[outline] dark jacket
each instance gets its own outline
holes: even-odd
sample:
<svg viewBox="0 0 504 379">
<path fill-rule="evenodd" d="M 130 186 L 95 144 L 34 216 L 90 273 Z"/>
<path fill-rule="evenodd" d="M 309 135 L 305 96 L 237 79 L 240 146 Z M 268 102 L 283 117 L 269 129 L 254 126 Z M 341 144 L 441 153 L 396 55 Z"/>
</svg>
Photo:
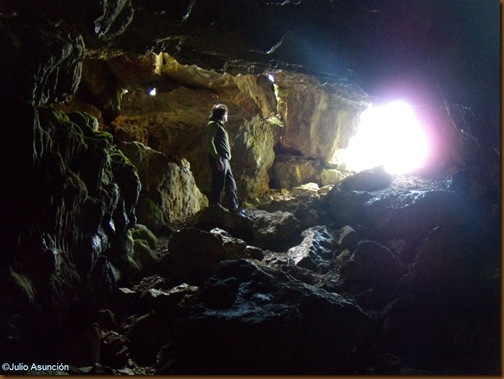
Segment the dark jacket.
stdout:
<svg viewBox="0 0 504 379">
<path fill-rule="evenodd" d="M 209 154 L 216 159 L 218 155 L 224 159 L 231 160 L 231 149 L 229 143 L 229 139 L 228 134 L 222 123 L 215 121 L 211 121 L 207 124 L 206 135 L 206 142 Z"/>
</svg>

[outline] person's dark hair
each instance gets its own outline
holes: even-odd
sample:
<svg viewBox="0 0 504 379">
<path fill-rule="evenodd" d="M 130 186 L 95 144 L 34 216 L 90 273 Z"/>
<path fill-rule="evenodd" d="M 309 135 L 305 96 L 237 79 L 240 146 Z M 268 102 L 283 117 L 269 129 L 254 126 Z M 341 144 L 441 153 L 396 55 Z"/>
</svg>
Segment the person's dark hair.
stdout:
<svg viewBox="0 0 504 379">
<path fill-rule="evenodd" d="M 211 121 L 221 121 L 226 113 L 228 113 L 228 108 L 226 105 L 222 104 L 217 104 L 213 106 L 212 111 L 210 118 Z"/>
</svg>

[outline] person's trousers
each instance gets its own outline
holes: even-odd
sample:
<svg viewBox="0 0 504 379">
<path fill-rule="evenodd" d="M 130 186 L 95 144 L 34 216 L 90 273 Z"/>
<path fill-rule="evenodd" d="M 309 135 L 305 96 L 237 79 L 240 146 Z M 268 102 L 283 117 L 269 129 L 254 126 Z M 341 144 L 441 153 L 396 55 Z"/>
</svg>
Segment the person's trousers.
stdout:
<svg viewBox="0 0 504 379">
<path fill-rule="evenodd" d="M 212 180 L 209 198 L 210 205 L 221 205 L 221 195 L 222 191 L 225 191 L 227 206 L 228 209 L 232 211 L 236 210 L 239 206 L 236 183 L 230 165 L 229 160 L 223 158 L 224 170 L 222 171 L 217 170 L 217 161 L 211 156 L 209 156 L 209 163 L 211 168 Z"/>
</svg>

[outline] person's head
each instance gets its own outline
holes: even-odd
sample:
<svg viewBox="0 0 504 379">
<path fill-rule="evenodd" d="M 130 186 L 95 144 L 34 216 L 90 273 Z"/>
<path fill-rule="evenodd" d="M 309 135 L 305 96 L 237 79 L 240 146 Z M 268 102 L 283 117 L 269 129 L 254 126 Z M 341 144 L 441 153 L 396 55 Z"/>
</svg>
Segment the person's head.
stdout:
<svg viewBox="0 0 504 379">
<path fill-rule="evenodd" d="M 212 113 L 210 117 L 210 120 L 223 122 L 227 121 L 228 108 L 226 105 L 222 104 L 215 104 L 212 109 Z"/>
</svg>

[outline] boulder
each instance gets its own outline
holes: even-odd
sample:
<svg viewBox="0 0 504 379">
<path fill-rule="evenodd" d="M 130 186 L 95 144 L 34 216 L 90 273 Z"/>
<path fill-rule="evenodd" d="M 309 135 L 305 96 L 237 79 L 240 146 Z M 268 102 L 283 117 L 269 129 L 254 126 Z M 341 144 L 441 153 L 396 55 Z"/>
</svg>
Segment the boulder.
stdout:
<svg viewBox="0 0 504 379">
<path fill-rule="evenodd" d="M 427 236 L 430 231 L 437 226 L 466 227 L 480 223 L 479 228 L 489 221 L 484 212 L 479 206 L 463 195 L 454 192 L 441 190 L 409 190 L 397 193 L 378 195 L 366 202 L 364 207 L 369 235 L 382 240 L 402 238 L 413 240 L 418 240 Z"/>
<path fill-rule="evenodd" d="M 337 242 L 338 246 L 339 246 L 343 249 L 347 249 L 351 251 L 355 250 L 360 240 L 360 238 L 358 234 L 352 227 L 347 225 L 338 230 L 335 234 L 335 238 Z"/>
<path fill-rule="evenodd" d="M 280 156 L 275 162 L 272 169 L 272 182 L 275 187 L 278 188 L 290 189 L 307 183 L 308 182 L 320 182 L 320 172 L 322 168 L 321 162 L 317 160 L 309 159 L 303 157 L 289 156 Z"/>
<path fill-rule="evenodd" d="M 182 228 L 172 234 L 168 242 L 168 249 L 169 253 L 162 258 L 161 263 L 161 272 L 172 281 L 199 285 L 209 278 L 221 260 L 232 259 L 249 258 L 246 248 L 246 243 L 242 240 L 230 237 L 228 233 L 217 230 L 210 232 L 205 231 L 192 227 Z"/>
<path fill-rule="evenodd" d="M 190 169 L 189 163 L 185 160 L 177 161 L 138 142 L 122 143 L 118 146 L 137 168 L 142 186 L 139 202 L 151 204 L 159 211 L 153 213 L 162 216 L 161 220 L 152 218 L 152 214 L 146 212 L 151 208 L 140 207 L 138 215 L 139 222 L 155 232 L 162 230 L 165 226 L 186 221 L 208 204 L 208 200 L 199 190 Z"/>
<path fill-rule="evenodd" d="M 205 284 L 192 303 L 187 317 L 183 318 L 174 335 L 173 343 L 167 347 L 170 353 L 164 356 L 171 358 L 158 361 L 156 374 L 193 375 L 251 375 L 350 374 L 369 358 L 361 353 L 369 323 L 367 315 L 357 306 L 343 297 L 303 283 L 285 274 L 250 260 L 228 261 L 221 262 L 215 273 Z"/>
<path fill-rule="evenodd" d="M 238 193 L 241 198 L 245 199 L 263 193 L 269 189 L 269 181 L 270 183 L 269 171 L 273 164 L 275 159 L 274 146 L 276 142 L 279 126 L 257 116 L 245 120 L 235 131 L 236 135 L 233 139 L 231 164 L 237 183 Z"/>
<path fill-rule="evenodd" d="M 340 171 L 336 169 L 328 168 L 327 169 L 323 169 L 320 174 L 320 181 L 322 186 L 333 185 L 335 185 L 341 182 L 344 178 L 344 174 Z"/>
<path fill-rule="evenodd" d="M 295 265 L 310 269 L 315 270 L 320 263 L 334 259 L 334 252 L 335 242 L 325 226 L 316 226 L 308 229 L 302 232 L 301 235 L 303 239 L 300 245 L 290 248 L 287 252 L 288 257 L 292 260 Z"/>
<path fill-rule="evenodd" d="M 296 219 L 292 213 L 279 211 L 271 213 L 265 211 L 257 210 L 257 211 L 247 213 L 252 222 L 252 228 L 253 240 L 252 244 L 261 248 L 276 251 L 286 251 L 291 247 L 300 243 L 301 237 L 300 222 Z"/>
<path fill-rule="evenodd" d="M 291 192 L 292 195 L 296 197 L 305 198 L 309 198 L 315 196 L 319 195 L 318 194 L 319 187 L 317 183 L 310 182 L 298 186 L 292 187 Z"/>
<path fill-rule="evenodd" d="M 187 305 L 190 298 L 200 289 L 196 286 L 192 286 L 184 283 L 177 286 L 169 288 L 163 288 L 166 286 L 162 286 L 159 288 L 149 288 L 141 295 L 140 300 L 143 304 L 144 308 L 156 311 L 158 314 L 162 315 L 175 323 L 180 316 Z"/>
<path fill-rule="evenodd" d="M 230 212 L 224 207 L 217 205 L 212 205 L 201 210 L 194 216 L 191 225 L 203 230 L 209 231 L 215 228 L 223 229 L 230 233 L 233 236 L 244 240 L 249 244 L 253 242 L 252 223 L 250 218 Z"/>
<path fill-rule="evenodd" d="M 145 225 L 141 224 L 136 224 L 131 230 L 132 237 L 134 240 L 138 239 L 146 241 L 151 249 L 155 250 L 159 247 L 159 242 L 158 237 L 155 236 Z"/>
<path fill-rule="evenodd" d="M 492 275 L 482 273 L 488 271 L 489 267 L 498 267 L 500 260 L 499 254 L 496 249 L 492 253 L 491 249 L 482 249 L 482 244 L 489 236 L 482 233 L 475 233 L 471 230 L 455 230 L 449 227 L 441 226 L 433 229 L 421 242 L 416 251 L 416 256 L 404 280 L 413 290 L 424 293 L 428 293 L 430 297 L 447 304 L 459 304 L 462 296 L 466 301 L 477 302 L 481 300 L 478 289 L 482 287 L 482 283 L 490 279 Z"/>
<path fill-rule="evenodd" d="M 341 191 L 335 185 L 329 192 L 325 198 L 324 203 L 327 207 L 330 215 L 336 222 L 342 226 L 349 225 L 356 227 L 360 224 L 364 223 L 365 207 L 366 202 L 374 197 L 370 193 L 366 192 L 350 191 Z"/>
<path fill-rule="evenodd" d="M 297 208 L 293 212 L 294 217 L 299 220 L 301 229 L 304 229 L 315 226 L 320 223 L 321 215 L 325 212 L 317 198 L 315 198 L 314 201 L 309 200 L 304 202 L 303 199 L 299 202 Z"/>
<path fill-rule="evenodd" d="M 360 241 L 357 246 L 348 259 L 341 266 L 339 272 L 346 288 L 351 288 L 355 291 L 357 291 L 371 287 L 376 287 L 380 288 L 387 287 L 392 287 L 397 285 L 401 272 L 392 252 L 387 248 L 375 242 L 369 241 Z"/>
<path fill-rule="evenodd" d="M 386 188 L 389 186 L 393 179 L 392 175 L 387 173 L 382 166 L 367 170 L 361 171 L 357 173 L 342 180 L 339 184 L 339 188 L 344 191 L 350 191 L 348 190 L 359 191 L 374 191 Z"/>
<path fill-rule="evenodd" d="M 279 211 L 271 212 L 255 209 L 246 209 L 244 214 L 240 215 L 235 214 L 220 206 L 211 206 L 200 211 L 195 217 L 193 222 L 193 226 L 209 231 L 214 228 L 221 228 L 227 231 L 234 237 L 242 239 L 249 245 L 262 249 L 267 249 L 275 251 L 287 251 L 288 249 L 301 241 L 301 223 L 292 213 Z"/>
<path fill-rule="evenodd" d="M 135 239 L 133 246 L 133 254 L 132 258 L 138 268 L 138 273 L 134 276 L 141 277 L 151 275 L 155 273 L 159 265 L 159 257 L 157 252 L 151 248 L 148 241 L 144 239 Z"/>
<path fill-rule="evenodd" d="M 137 278 L 151 275 L 156 272 L 159 265 L 159 255 L 157 250 L 159 243 L 158 239 L 145 225 L 137 224 L 130 230 L 131 238 L 133 242 L 133 250 L 130 259 L 133 269 L 129 279 L 136 277 Z"/>
<path fill-rule="evenodd" d="M 416 243 L 427 236 L 430 231 L 437 226 L 449 226 L 453 229 L 461 228 L 466 229 L 472 229 L 489 234 L 496 233 L 495 221 L 492 221 L 492 214 L 487 206 L 483 206 L 462 193 L 445 190 L 440 187 L 421 187 L 414 189 L 396 184 L 393 188 L 371 192 L 351 190 L 345 191 L 335 186 L 322 201 L 329 210 L 329 214 L 340 226 L 349 225 L 359 232 L 366 231 L 362 236 L 372 240 L 383 241 L 401 239 Z"/>
</svg>

